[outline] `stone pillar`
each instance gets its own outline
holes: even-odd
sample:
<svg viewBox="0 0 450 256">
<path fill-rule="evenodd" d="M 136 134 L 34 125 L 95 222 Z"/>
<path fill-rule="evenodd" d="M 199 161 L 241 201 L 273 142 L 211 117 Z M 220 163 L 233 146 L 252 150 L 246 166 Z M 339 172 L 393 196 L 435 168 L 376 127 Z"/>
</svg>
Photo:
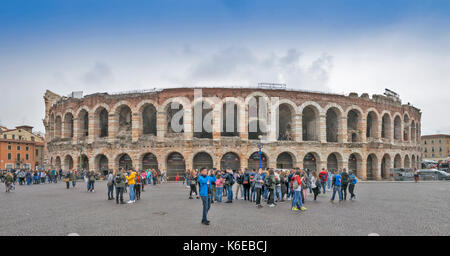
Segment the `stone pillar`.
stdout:
<svg viewBox="0 0 450 256">
<path fill-rule="evenodd" d="M 382 138 L 381 134 L 382 128 L 382 117 L 381 120 L 377 120 L 377 132 L 375 137 L 375 141 L 380 142 L 382 142 Z"/>
<path fill-rule="evenodd" d="M 192 110 L 190 109 L 185 109 L 184 112 L 183 120 L 184 122 L 184 139 L 187 140 L 192 140 L 193 136 L 193 123 Z"/>
<path fill-rule="evenodd" d="M 359 134 L 361 137 L 361 142 L 365 143 L 366 142 L 367 142 L 366 134 L 367 126 L 367 122 L 366 118 L 361 118 L 361 133 Z"/>
<path fill-rule="evenodd" d="M 108 156 L 108 169 L 111 170 L 118 170 L 118 169 L 115 165 L 115 158 L 114 160 L 113 156 L 109 156 L 108 154 L 107 158 Z"/>
<path fill-rule="evenodd" d="M 95 165 L 95 156 L 89 156 L 87 153 L 86 155 L 88 156 L 89 166 L 89 170 L 92 170 L 96 172 L 99 172 L 98 166 Z"/>
<path fill-rule="evenodd" d="M 134 166 L 135 170 L 141 170 L 142 168 L 142 162 L 140 158 L 140 156 L 135 156 L 132 158 L 133 164 L 133 168 Z"/>
<path fill-rule="evenodd" d="M 77 144 L 80 136 L 79 120 L 78 118 L 74 118 L 74 125 L 73 127 L 74 131 L 74 135 L 72 141 L 73 144 Z"/>
<path fill-rule="evenodd" d="M 294 130 L 293 128 L 294 136 L 294 140 L 298 142 L 302 142 L 303 141 L 302 136 L 302 114 L 300 113 L 296 113 L 294 119 Z"/>
<path fill-rule="evenodd" d="M 214 140 L 220 140 L 221 138 L 221 113 L 220 108 L 218 109 L 214 108 L 212 111 L 212 135 Z M 233 124 L 236 125 L 238 124 Z"/>
<path fill-rule="evenodd" d="M 359 171 L 358 169 L 357 176 L 358 178 L 362 180 L 367 180 L 367 159 L 363 157 L 361 163 L 361 167 Z"/>
<path fill-rule="evenodd" d="M 239 133 L 241 140 L 243 140 L 247 141 L 248 139 L 248 128 L 249 130 L 248 123 L 248 111 L 245 105 L 239 105 L 239 111 L 240 113 L 238 123 L 239 121 Z"/>
<path fill-rule="evenodd" d="M 325 159 L 326 160 L 316 161 L 316 169 L 317 167 L 316 171 L 319 171 L 323 168 L 327 168 L 327 160 Z"/>
<path fill-rule="evenodd" d="M 161 142 L 164 141 L 165 136 L 167 129 L 167 125 L 166 114 L 164 111 L 160 110 L 158 110 L 157 113 L 157 141 Z"/>
<path fill-rule="evenodd" d="M 95 138 L 95 133 L 96 125 L 95 118 L 94 114 L 89 113 L 88 116 L 89 123 L 88 128 L 88 143 L 93 143 Z"/>
<path fill-rule="evenodd" d="M 134 142 L 138 141 L 139 137 L 142 133 L 141 117 L 139 113 L 133 112 L 132 115 L 132 142 Z"/>
<path fill-rule="evenodd" d="M 341 117 L 340 119 L 340 123 L 338 133 L 338 142 L 345 143 L 347 143 L 347 117 Z"/>
<path fill-rule="evenodd" d="M 319 117 L 319 134 L 319 138 L 318 138 L 321 143 L 325 143 L 327 142 L 326 131 L 326 115 L 322 115 L 322 113 Z"/>
<path fill-rule="evenodd" d="M 115 114 L 109 114 L 108 123 L 108 139 L 110 143 L 113 143 L 115 140 L 116 135 L 118 128 L 118 116 Z"/>
</svg>

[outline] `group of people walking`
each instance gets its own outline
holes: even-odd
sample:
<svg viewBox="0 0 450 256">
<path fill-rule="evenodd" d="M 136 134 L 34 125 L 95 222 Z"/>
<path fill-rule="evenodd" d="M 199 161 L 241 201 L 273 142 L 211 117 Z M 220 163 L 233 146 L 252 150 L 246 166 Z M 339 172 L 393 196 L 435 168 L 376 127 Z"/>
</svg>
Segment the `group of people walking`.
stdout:
<svg viewBox="0 0 450 256">
<path fill-rule="evenodd" d="M 35 170 L 35 171 L 28 169 L 12 169 L 10 170 L 0 170 L 0 182 L 5 183 L 6 191 L 7 193 L 15 189 L 16 182 L 19 185 L 31 185 L 56 183 L 61 179 L 62 175 L 62 170 L 56 171 L 58 170 Z"/>
<path fill-rule="evenodd" d="M 189 170 L 184 174 L 186 185 L 190 188 L 189 195 L 189 199 L 193 199 L 193 195 L 202 199 L 203 207 L 203 211 L 202 224 L 209 225 L 209 221 L 207 215 L 211 204 L 215 202 L 222 202 L 223 197 L 227 197 L 226 203 L 233 203 L 233 185 L 236 184 L 235 195 L 234 199 L 238 199 L 238 194 L 244 201 L 254 202 L 257 208 L 262 208 L 262 200 L 267 202 L 268 207 L 275 207 L 279 201 L 291 200 L 291 211 L 304 211 L 308 209 L 304 206 L 308 193 L 313 195 L 314 202 L 320 194 L 326 195 L 326 191 L 332 190 L 332 195 L 330 201 L 333 202 L 337 193 L 340 201 L 347 200 L 347 188 L 350 195 L 350 200 L 355 199 L 355 186 L 357 182 L 357 178 L 352 171 L 347 172 L 347 169 L 328 171 L 324 169 L 319 172 L 306 169 L 304 170 L 297 168 L 289 170 L 259 169 L 259 171 L 246 169 L 234 173 L 231 169 L 221 170 L 203 168 L 199 173 L 197 170 Z"/>
</svg>

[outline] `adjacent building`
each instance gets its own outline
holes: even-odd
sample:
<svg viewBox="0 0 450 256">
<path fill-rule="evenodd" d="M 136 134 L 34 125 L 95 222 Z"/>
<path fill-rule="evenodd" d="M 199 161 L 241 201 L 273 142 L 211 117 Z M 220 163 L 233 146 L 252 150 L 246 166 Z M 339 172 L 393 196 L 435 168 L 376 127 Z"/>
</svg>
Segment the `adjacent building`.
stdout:
<svg viewBox="0 0 450 256">
<path fill-rule="evenodd" d="M 38 134 L 33 133 L 33 126 L 22 125 L 24 126 L 18 126 L 14 129 L 9 129 L 6 127 L 0 126 L 0 169 L 17 169 L 21 168 L 26 169 L 34 169 L 43 168 L 44 164 L 44 138 Z"/>
<path fill-rule="evenodd" d="M 433 135 L 425 135 L 421 137 L 421 143 L 422 153 L 423 159 L 430 160 L 438 161 L 443 160 L 448 157 L 450 157 L 450 134 L 435 134 Z"/>
</svg>

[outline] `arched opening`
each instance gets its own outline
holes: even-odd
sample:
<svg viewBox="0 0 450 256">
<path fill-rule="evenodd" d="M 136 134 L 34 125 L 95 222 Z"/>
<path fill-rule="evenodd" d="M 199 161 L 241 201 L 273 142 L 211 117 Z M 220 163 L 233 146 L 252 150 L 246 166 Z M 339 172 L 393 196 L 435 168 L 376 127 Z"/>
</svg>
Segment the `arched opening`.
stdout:
<svg viewBox="0 0 450 256">
<path fill-rule="evenodd" d="M 303 165 L 304 169 L 309 169 L 311 171 L 316 171 L 317 169 L 317 159 L 314 153 L 307 153 L 304 158 L 303 161 Z"/>
<path fill-rule="evenodd" d="M 340 127 L 340 122 L 339 122 L 341 114 L 338 108 L 333 107 L 328 109 L 326 115 L 326 132 L 327 142 L 338 142 L 339 137 L 338 135 Z"/>
<path fill-rule="evenodd" d="M 378 170 L 378 162 L 377 158 L 375 154 L 371 154 L 367 157 L 366 176 L 367 180 L 373 180 L 376 178 L 376 174 Z"/>
<path fill-rule="evenodd" d="M 90 170 L 89 167 L 89 161 L 88 157 L 84 154 L 82 154 L 81 157 L 81 169 L 84 170 Z"/>
<path fill-rule="evenodd" d="M 248 162 L 248 168 L 258 170 L 259 168 L 259 153 L 257 152 L 255 152 L 249 157 Z M 267 156 L 263 153 L 262 152 L 261 159 L 261 167 L 262 169 L 266 169 L 267 167 Z"/>
<path fill-rule="evenodd" d="M 147 104 L 144 108 L 142 112 L 143 132 L 143 134 L 148 134 L 155 135 L 156 137 L 157 131 L 157 114 L 156 107 L 151 104 Z"/>
<path fill-rule="evenodd" d="M 131 108 L 126 105 L 124 105 L 119 108 L 118 115 L 118 131 L 117 136 L 122 137 L 129 137 L 131 136 L 132 128 L 132 113 Z"/>
<path fill-rule="evenodd" d="M 221 163 L 220 167 L 222 171 L 223 170 L 230 169 L 234 171 L 238 171 L 240 168 L 240 159 L 238 155 L 232 152 L 227 152 L 229 153 L 224 154 L 221 159 Z"/>
<path fill-rule="evenodd" d="M 394 119 L 394 139 L 398 141 L 399 139 L 400 141 L 402 137 L 401 124 L 401 118 L 398 116 L 397 115 Z"/>
<path fill-rule="evenodd" d="M 409 141 L 410 127 L 409 119 L 408 115 L 405 114 L 404 117 L 404 129 L 403 127 L 404 133 L 403 131 L 404 136 L 404 138 L 403 136 L 404 141 Z"/>
<path fill-rule="evenodd" d="M 73 118 L 74 120 L 72 113 L 66 113 L 65 117 L 64 118 L 64 132 L 63 137 L 66 138 L 73 138 L 74 133 L 73 132 Z"/>
<path fill-rule="evenodd" d="M 338 165 L 338 161 L 337 157 L 335 153 L 331 153 L 327 158 L 327 169 L 331 171 L 336 170 L 340 169 L 339 168 Z"/>
<path fill-rule="evenodd" d="M 55 138 L 61 138 L 62 126 L 62 121 L 61 116 L 57 116 L 55 120 Z"/>
<path fill-rule="evenodd" d="M 348 170 L 354 173 L 356 176 L 361 177 L 360 173 L 362 168 L 362 156 L 356 153 L 351 153 L 348 160 Z"/>
<path fill-rule="evenodd" d="M 390 177 L 391 159 L 389 155 L 390 154 L 385 154 L 382 159 L 381 166 L 381 177 L 384 179 L 388 179 Z"/>
<path fill-rule="evenodd" d="M 411 166 L 410 159 L 408 155 L 405 155 L 404 164 L 404 168 L 411 168 Z"/>
<path fill-rule="evenodd" d="M 239 123 L 240 117 L 238 105 L 234 102 L 230 101 L 223 103 L 222 110 L 222 127 L 221 136 L 239 136 Z"/>
<path fill-rule="evenodd" d="M 79 121 L 79 138 L 83 139 L 87 137 L 89 134 L 89 115 L 87 111 L 83 109 L 84 110 L 81 110 L 78 117 Z"/>
<path fill-rule="evenodd" d="M 72 170 L 73 168 L 73 160 L 72 156 L 68 155 L 66 155 L 64 162 L 65 169 L 66 171 L 68 170 Z"/>
<path fill-rule="evenodd" d="M 109 130 L 108 123 L 108 112 L 105 108 L 101 108 L 98 112 L 98 118 L 97 116 L 98 125 L 97 129 L 100 129 L 96 132 L 99 132 L 97 133 L 100 138 L 107 137 L 108 137 L 108 128 Z"/>
<path fill-rule="evenodd" d="M 167 161 L 167 175 L 170 179 L 174 179 L 178 173 L 181 177 L 186 170 L 184 156 L 177 152 L 173 152 L 168 156 Z"/>
<path fill-rule="evenodd" d="M 366 137 L 369 138 L 374 139 L 378 138 L 378 119 L 377 115 L 374 111 L 370 111 L 367 116 L 367 120 L 366 121 L 367 125 L 366 130 Z"/>
<path fill-rule="evenodd" d="M 121 154 L 118 159 L 118 165 L 119 169 L 129 170 L 133 168 L 133 165 L 131 157 L 127 154 Z"/>
<path fill-rule="evenodd" d="M 280 154 L 279 155 L 277 158 L 277 168 L 282 169 L 292 169 L 294 166 L 293 162 L 293 158 L 290 153 L 286 152 L 284 152 Z"/>
<path fill-rule="evenodd" d="M 302 116 L 302 133 L 303 141 L 318 141 L 319 139 L 319 113 L 317 109 L 311 106 L 308 106 L 303 109 Z"/>
<path fill-rule="evenodd" d="M 361 115 L 358 110 L 353 109 L 348 112 L 347 117 L 347 133 L 348 141 L 351 142 L 361 142 L 362 126 L 361 119 Z"/>
<path fill-rule="evenodd" d="M 154 154 L 150 153 L 146 153 L 143 157 L 142 160 L 142 169 L 145 170 L 151 170 L 153 169 L 158 170 L 158 163 L 157 158 Z"/>
<path fill-rule="evenodd" d="M 412 120 L 411 125 L 411 140 L 412 142 L 416 142 L 416 125 L 414 120 Z"/>
<path fill-rule="evenodd" d="M 207 138 L 212 139 L 212 117 L 213 113 L 212 111 L 212 107 L 209 103 L 205 101 L 197 102 L 194 106 L 193 117 L 193 121 L 194 137 L 199 138 Z"/>
<path fill-rule="evenodd" d="M 282 140 L 283 141 L 287 140 L 290 141 L 294 140 L 294 115 L 295 111 L 293 110 L 291 105 L 284 103 L 279 106 L 278 111 L 279 109 L 278 116 L 278 140 Z"/>
<path fill-rule="evenodd" d="M 401 168 L 402 166 L 402 160 L 400 154 L 397 154 L 394 159 L 394 168 Z"/>
<path fill-rule="evenodd" d="M 200 152 L 195 155 L 193 159 L 193 167 L 194 169 L 199 171 L 203 169 L 203 168 L 207 168 L 208 170 L 213 168 L 213 160 L 211 156 L 208 153 L 204 152 Z"/>
<path fill-rule="evenodd" d="M 265 136 L 267 131 L 268 113 L 267 100 L 263 97 L 252 97 L 248 103 L 248 139 L 259 139 L 259 136 Z"/>
<path fill-rule="evenodd" d="M 58 170 L 62 169 L 61 164 L 61 159 L 58 155 L 55 159 L 55 165 L 57 170 Z"/>
<path fill-rule="evenodd" d="M 383 139 L 390 139 L 392 135 L 391 133 L 392 133 L 391 119 L 389 115 L 390 114 L 385 113 L 382 118 L 382 126 L 381 135 Z"/>
<path fill-rule="evenodd" d="M 109 170 L 108 166 L 109 162 L 108 158 L 105 155 L 101 154 L 96 156 L 96 164 L 97 170 L 104 174 L 102 175 L 107 175 Z"/>
<path fill-rule="evenodd" d="M 182 105 L 177 102 L 171 102 L 166 108 L 165 114 L 166 112 L 167 128 L 167 135 L 170 136 L 175 133 L 183 133 L 184 131 L 184 112 L 183 105 Z"/>
</svg>

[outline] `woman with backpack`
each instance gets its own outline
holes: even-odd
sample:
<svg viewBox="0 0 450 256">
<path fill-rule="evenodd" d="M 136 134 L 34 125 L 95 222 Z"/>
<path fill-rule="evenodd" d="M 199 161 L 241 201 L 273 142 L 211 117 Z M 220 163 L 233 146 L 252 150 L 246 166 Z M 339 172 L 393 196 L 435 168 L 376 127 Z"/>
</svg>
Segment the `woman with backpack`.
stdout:
<svg viewBox="0 0 450 256">
<path fill-rule="evenodd" d="M 268 199 L 267 204 L 270 206 L 268 207 L 273 207 L 275 206 L 274 199 L 275 188 L 276 184 L 275 177 L 273 169 L 271 169 L 269 170 L 269 174 L 265 179 L 265 186 L 267 186 L 268 192 Z"/>
<path fill-rule="evenodd" d="M 222 177 L 220 172 L 218 172 L 216 176 L 215 187 L 216 185 L 216 201 L 218 202 L 222 202 L 223 191 L 223 187 L 224 179 Z"/>
<path fill-rule="evenodd" d="M 350 178 L 345 168 L 344 168 L 341 175 L 342 181 L 341 189 L 343 196 L 343 200 L 346 200 L 347 194 L 347 188 L 350 181 Z"/>
<path fill-rule="evenodd" d="M 241 168 L 238 173 L 236 173 L 235 179 L 237 183 L 236 194 L 235 198 L 237 201 L 239 193 L 240 191 L 241 193 L 241 197 L 242 199 L 243 189 L 243 182 L 244 176 Z"/>
<path fill-rule="evenodd" d="M 306 199 L 307 194 L 307 190 L 308 190 L 311 184 L 311 182 L 308 177 L 306 172 L 303 169 L 301 173 L 302 179 L 301 177 L 302 183 L 302 201 L 303 205 Z"/>
<path fill-rule="evenodd" d="M 112 171 L 109 171 L 109 173 L 106 178 L 107 182 L 108 194 L 108 200 L 113 200 L 114 198 L 113 194 L 114 188 L 114 177 Z"/>
<path fill-rule="evenodd" d="M 250 200 L 250 175 L 248 170 L 246 168 L 244 175 L 243 173 L 243 178 L 244 196 L 244 200 Z"/>
<path fill-rule="evenodd" d="M 296 211 L 300 210 L 305 211 L 306 209 L 307 208 L 303 206 L 302 201 L 302 189 L 301 184 L 302 186 L 302 181 L 300 177 L 301 172 L 298 170 L 293 174 L 291 182 L 292 185 L 292 189 L 294 193 L 292 203 L 292 211 Z"/>
<path fill-rule="evenodd" d="M 314 196 L 314 200 L 315 202 L 317 197 L 319 193 L 320 194 L 321 181 L 320 178 L 319 179 L 316 171 L 314 171 L 313 173 L 312 171 L 311 184 L 311 188 L 313 192 Z"/>
</svg>

